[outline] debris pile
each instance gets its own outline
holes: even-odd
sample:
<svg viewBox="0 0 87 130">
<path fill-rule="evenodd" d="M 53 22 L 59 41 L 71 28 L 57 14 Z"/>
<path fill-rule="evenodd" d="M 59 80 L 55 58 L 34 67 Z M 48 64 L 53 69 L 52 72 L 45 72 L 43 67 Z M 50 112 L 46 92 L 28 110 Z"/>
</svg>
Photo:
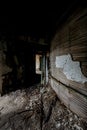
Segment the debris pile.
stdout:
<svg viewBox="0 0 87 130">
<path fill-rule="evenodd" d="M 60 101 L 57 97 L 54 91 L 49 86 L 43 87 L 40 85 L 35 85 L 37 86 L 32 86 L 32 87 L 21 90 L 19 90 L 10 93 L 1 97 L 0 98 L 0 130 L 86 130 L 87 128 L 87 122 L 82 119 L 65 107 Z"/>
</svg>

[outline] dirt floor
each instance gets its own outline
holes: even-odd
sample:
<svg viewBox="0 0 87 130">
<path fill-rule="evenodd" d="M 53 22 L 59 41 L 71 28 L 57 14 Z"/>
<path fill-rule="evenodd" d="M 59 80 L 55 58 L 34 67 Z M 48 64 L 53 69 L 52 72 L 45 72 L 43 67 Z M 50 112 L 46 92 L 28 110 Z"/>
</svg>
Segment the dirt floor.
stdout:
<svg viewBox="0 0 87 130">
<path fill-rule="evenodd" d="M 0 98 L 0 130 L 87 130 L 87 122 L 82 119 L 65 107 L 60 101 L 57 97 L 54 91 L 49 86 L 43 87 L 40 85 L 36 85 L 38 86 L 33 86 L 29 88 L 15 91 L 16 92 L 12 92 L 1 97 Z"/>
</svg>

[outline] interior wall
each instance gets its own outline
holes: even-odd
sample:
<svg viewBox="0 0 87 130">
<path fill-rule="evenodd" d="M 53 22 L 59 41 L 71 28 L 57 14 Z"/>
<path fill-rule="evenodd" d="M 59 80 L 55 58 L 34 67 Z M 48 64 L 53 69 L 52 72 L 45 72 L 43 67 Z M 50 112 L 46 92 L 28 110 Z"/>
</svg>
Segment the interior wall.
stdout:
<svg viewBox="0 0 87 130">
<path fill-rule="evenodd" d="M 52 87 L 55 91 L 63 103 L 73 111 L 81 116 L 86 119 L 87 117 L 87 75 L 87 8 L 78 8 L 78 9 L 74 11 L 72 15 L 68 18 L 66 22 L 61 25 L 58 29 L 51 43 L 50 56 L 50 74 L 51 78 L 50 83 Z"/>
</svg>

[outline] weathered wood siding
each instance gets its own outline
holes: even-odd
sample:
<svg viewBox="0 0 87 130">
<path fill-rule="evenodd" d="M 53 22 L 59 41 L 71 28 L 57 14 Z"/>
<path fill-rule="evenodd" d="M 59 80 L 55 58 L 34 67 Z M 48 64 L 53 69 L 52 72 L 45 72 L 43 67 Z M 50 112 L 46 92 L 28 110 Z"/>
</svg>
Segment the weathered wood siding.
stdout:
<svg viewBox="0 0 87 130">
<path fill-rule="evenodd" d="M 51 78 L 51 85 L 53 89 L 57 94 L 58 96 L 65 105 L 66 106 L 78 115 L 85 119 L 87 122 L 87 98 L 86 98 L 82 95 L 77 92 L 75 92 L 75 91 L 60 83 L 55 80 L 56 79 Z"/>
<path fill-rule="evenodd" d="M 87 8 L 84 9 L 80 8 L 73 12 L 73 13 L 63 25 L 61 25 L 56 33 L 56 34 L 51 43 L 50 56 L 50 66 L 51 80 L 53 80 L 53 82 L 51 85 L 57 93 L 60 98 L 65 104 L 66 105 L 71 107 L 69 108 L 81 116 L 85 118 L 87 118 L 87 82 L 83 83 L 74 81 L 67 79 L 66 75 L 64 74 L 62 69 L 56 67 L 55 63 L 56 61 L 56 57 L 59 56 L 70 54 L 72 57 L 73 62 L 74 62 L 78 61 L 80 64 L 81 70 L 85 77 L 86 79 L 87 77 Z M 67 94 L 71 97 L 69 98 L 70 97 L 67 98 L 66 92 L 67 90 L 68 92 L 70 88 L 71 90 L 72 88 L 73 92 Z M 64 87 L 66 86 L 68 86 L 69 88 L 66 87 L 66 91 L 65 91 Z M 57 81 L 54 81 L 53 78 L 57 79 Z M 55 83 L 58 84 L 56 87 Z M 58 82 L 63 83 L 59 85 L 60 84 Z M 83 94 L 84 96 L 86 98 L 83 98 Z"/>
</svg>

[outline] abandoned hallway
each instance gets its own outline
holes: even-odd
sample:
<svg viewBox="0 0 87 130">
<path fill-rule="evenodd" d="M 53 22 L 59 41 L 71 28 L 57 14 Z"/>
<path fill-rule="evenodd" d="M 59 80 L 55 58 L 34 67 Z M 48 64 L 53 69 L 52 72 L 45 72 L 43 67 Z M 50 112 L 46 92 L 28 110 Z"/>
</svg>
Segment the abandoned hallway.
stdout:
<svg viewBox="0 0 87 130">
<path fill-rule="evenodd" d="M 32 9 L 26 5 L 26 9 L 22 8 L 21 7 L 19 11 L 15 12 L 15 10 L 12 6 L 12 16 L 8 9 L 1 17 L 0 26 L 0 130 L 87 130 L 87 8 L 84 0 L 83 2 L 79 0 L 67 1 L 65 2 L 62 0 L 56 4 L 52 3 L 52 8 L 51 5 L 46 7 L 46 4 L 42 6 L 37 5 Z"/>
</svg>

